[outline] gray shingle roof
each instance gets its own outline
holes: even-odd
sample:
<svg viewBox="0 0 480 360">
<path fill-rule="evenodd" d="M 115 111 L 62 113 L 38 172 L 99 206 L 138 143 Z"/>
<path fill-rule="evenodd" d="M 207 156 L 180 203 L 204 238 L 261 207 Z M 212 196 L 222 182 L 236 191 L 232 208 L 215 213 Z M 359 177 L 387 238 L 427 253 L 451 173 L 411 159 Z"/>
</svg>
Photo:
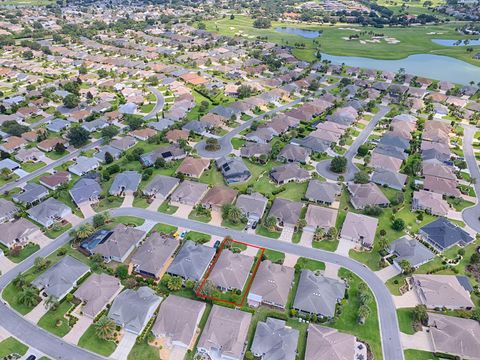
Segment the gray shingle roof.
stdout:
<svg viewBox="0 0 480 360">
<path fill-rule="evenodd" d="M 159 196 L 165 199 L 172 192 L 175 187 L 179 184 L 180 180 L 177 178 L 162 175 L 158 175 L 147 184 L 143 190 L 143 193 L 150 196 L 152 195 Z"/>
<path fill-rule="evenodd" d="M 134 171 L 124 171 L 124 172 L 117 174 L 108 192 L 113 195 L 117 195 L 121 193 L 130 192 L 134 192 L 136 191 L 141 180 L 141 176 L 138 172 Z"/>
<path fill-rule="evenodd" d="M 296 357 L 296 352 L 299 335 L 299 331 L 286 326 L 286 321 L 268 317 L 265 322 L 258 322 L 251 348 L 251 350 L 255 356 L 260 357 L 264 360 L 294 360 Z"/>
<path fill-rule="evenodd" d="M 216 252 L 214 248 L 194 243 L 193 241 L 187 240 L 174 259 L 167 271 L 168 273 L 179 276 L 185 279 L 190 279 L 196 281 L 201 279 L 206 271 Z"/>
<path fill-rule="evenodd" d="M 74 202 L 78 205 L 87 202 L 95 201 L 101 195 L 102 189 L 97 180 L 86 178 L 80 178 L 74 185 L 69 192 Z"/>
</svg>

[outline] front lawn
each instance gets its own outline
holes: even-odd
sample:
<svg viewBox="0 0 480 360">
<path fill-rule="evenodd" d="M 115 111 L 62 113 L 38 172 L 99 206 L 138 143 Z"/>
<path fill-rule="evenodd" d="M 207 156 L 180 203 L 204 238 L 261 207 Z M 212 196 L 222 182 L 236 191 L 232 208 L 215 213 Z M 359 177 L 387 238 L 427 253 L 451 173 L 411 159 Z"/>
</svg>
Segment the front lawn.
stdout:
<svg viewBox="0 0 480 360">
<path fill-rule="evenodd" d="M 158 223 L 160 224 L 157 224 L 153 227 L 152 231 L 156 231 L 156 232 L 168 234 L 172 234 L 176 232 L 178 228 L 174 226 L 165 224 Z"/>
<path fill-rule="evenodd" d="M 112 223 L 119 224 L 123 224 L 129 226 L 140 226 L 144 224 L 145 220 L 145 219 L 133 216 L 119 216 L 112 219 Z"/>
<path fill-rule="evenodd" d="M 168 201 L 166 201 L 162 203 L 158 209 L 158 211 L 163 213 L 171 215 L 175 213 L 178 209 L 178 207 L 174 206 L 169 204 Z"/>
<path fill-rule="evenodd" d="M 273 250 L 267 249 L 265 249 L 264 254 L 265 259 L 267 259 L 271 261 L 272 263 L 276 263 L 283 264 L 283 262 L 285 258 L 285 254 L 281 252 Z"/>
<path fill-rule="evenodd" d="M 28 350 L 28 346 L 20 342 L 14 338 L 13 337 L 9 337 L 4 340 L 0 342 L 0 358 L 2 358 L 6 357 L 11 354 L 18 354 L 22 356 L 25 355 Z"/>
<path fill-rule="evenodd" d="M 405 360 L 440 360 L 440 358 L 436 356 L 432 353 L 425 351 L 410 349 L 404 350 Z"/>
<path fill-rule="evenodd" d="M 319 249 L 328 251 L 335 252 L 338 246 L 339 242 L 339 240 L 323 240 L 319 241 L 312 241 L 312 247 L 316 249 Z"/>
<path fill-rule="evenodd" d="M 117 208 L 121 206 L 123 202 L 124 199 L 120 197 L 114 196 L 107 196 L 99 201 L 95 206 L 94 204 L 94 209 L 96 212 L 100 212 L 113 208 Z"/>
<path fill-rule="evenodd" d="M 143 341 L 135 344 L 129 354 L 127 359 L 130 360 L 160 360 L 160 358 L 159 349 L 149 345 L 145 340 Z"/>
<path fill-rule="evenodd" d="M 38 244 L 30 243 L 26 245 L 17 253 L 13 253 L 13 255 L 11 252 L 7 255 L 8 259 L 15 263 L 19 263 L 21 262 L 36 252 L 41 248 Z"/>
<path fill-rule="evenodd" d="M 205 209 L 198 207 L 192 210 L 188 216 L 189 219 L 201 222 L 207 223 L 211 221 L 211 212 Z"/>
<path fill-rule="evenodd" d="M 281 233 L 282 232 L 276 231 L 271 231 L 261 224 L 257 225 L 256 234 L 262 236 L 277 239 L 280 237 Z"/>
<path fill-rule="evenodd" d="M 240 231 L 244 230 L 244 229 L 246 225 L 245 223 L 241 222 L 237 224 L 234 224 L 227 220 L 223 220 L 221 224 L 222 227 L 226 227 L 232 229 Z"/>
<path fill-rule="evenodd" d="M 209 242 L 211 238 L 211 235 L 198 232 L 194 231 L 189 231 L 186 236 L 185 239 L 186 240 L 191 240 L 197 243 L 199 243 L 201 244 Z"/>
<path fill-rule="evenodd" d="M 96 334 L 94 325 L 91 325 L 79 339 L 78 346 L 106 357 L 108 357 L 113 353 L 117 346 L 114 341 L 109 341 L 100 339 Z"/>
<path fill-rule="evenodd" d="M 412 335 L 416 332 L 415 331 L 412 325 L 413 324 L 414 316 L 414 309 L 412 308 L 399 308 L 401 309 L 397 309 L 397 316 L 398 318 L 400 331 L 406 334 Z"/>
<path fill-rule="evenodd" d="M 65 318 L 65 315 L 72 306 L 70 302 L 66 301 L 62 301 L 58 306 L 56 310 L 50 310 L 39 320 L 38 325 L 42 328 L 59 337 L 63 337 L 71 330 L 68 319 Z"/>
<path fill-rule="evenodd" d="M 45 166 L 46 165 L 45 163 L 40 161 L 38 162 L 33 162 L 29 161 L 27 162 L 23 162 L 21 166 L 23 170 L 24 170 L 30 173 L 35 171 Z"/>
<path fill-rule="evenodd" d="M 307 269 L 312 271 L 323 270 L 325 269 L 325 264 L 322 262 L 302 257 L 301 257 L 297 260 L 296 267 L 296 268 L 303 269 Z"/>
<path fill-rule="evenodd" d="M 45 229 L 44 234 L 51 239 L 55 239 L 66 231 L 73 227 L 71 223 L 67 223 L 63 225 L 59 223 L 57 224 L 59 225 L 56 224 L 49 228 Z"/>
<path fill-rule="evenodd" d="M 209 169 L 205 170 L 199 179 L 199 182 L 207 184 L 211 186 L 221 185 L 225 185 L 225 182 L 223 176 L 219 170 L 213 165 Z"/>
</svg>

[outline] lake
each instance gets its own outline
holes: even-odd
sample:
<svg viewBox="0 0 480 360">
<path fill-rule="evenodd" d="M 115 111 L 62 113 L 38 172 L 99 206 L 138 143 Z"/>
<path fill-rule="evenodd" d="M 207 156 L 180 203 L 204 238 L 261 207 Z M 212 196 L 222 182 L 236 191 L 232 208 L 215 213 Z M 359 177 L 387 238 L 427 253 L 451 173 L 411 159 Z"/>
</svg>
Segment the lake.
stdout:
<svg viewBox="0 0 480 360">
<path fill-rule="evenodd" d="M 452 46 L 471 46 L 480 45 L 480 39 L 465 39 L 458 41 L 460 40 L 444 39 L 432 39 L 433 42 L 440 45 L 445 46 L 451 47 Z"/>
<path fill-rule="evenodd" d="M 466 62 L 451 57 L 429 54 L 420 54 L 412 55 L 400 60 L 383 60 L 360 57 L 336 56 L 326 54 L 322 54 L 322 60 L 328 60 L 336 64 L 344 64 L 348 66 L 372 69 L 380 70 L 384 71 L 397 72 L 400 68 L 404 68 L 408 74 L 439 80 L 442 80 L 464 85 L 469 84 L 472 80 L 476 83 L 480 82 L 480 67 L 475 66 Z"/>
<path fill-rule="evenodd" d="M 281 33 L 286 33 L 299 36 L 310 39 L 316 38 L 320 36 L 322 32 L 320 31 L 310 30 L 297 28 L 285 27 L 277 27 L 276 26 L 275 31 Z"/>
</svg>

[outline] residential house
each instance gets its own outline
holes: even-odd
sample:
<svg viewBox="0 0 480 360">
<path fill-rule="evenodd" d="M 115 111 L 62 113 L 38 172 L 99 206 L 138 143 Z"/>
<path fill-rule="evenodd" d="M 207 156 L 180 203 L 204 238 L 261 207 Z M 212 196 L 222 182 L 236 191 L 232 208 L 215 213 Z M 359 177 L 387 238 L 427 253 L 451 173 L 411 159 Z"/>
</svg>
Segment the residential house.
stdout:
<svg viewBox="0 0 480 360">
<path fill-rule="evenodd" d="M 171 146 L 161 147 L 156 149 L 148 153 L 141 155 L 141 162 L 146 166 L 150 166 L 154 165 L 157 159 L 162 159 L 167 162 L 178 160 L 185 158 L 186 154 L 184 150 L 177 145 L 169 145 Z"/>
<path fill-rule="evenodd" d="M 67 215 L 73 214 L 71 208 L 59 201 L 53 198 L 48 198 L 48 199 L 38 204 L 27 210 L 27 213 L 30 218 L 45 227 L 49 227 L 55 223 L 59 221 L 63 221 Z M 3 206 L 0 207 L 3 209 Z"/>
<path fill-rule="evenodd" d="M 122 326 L 126 331 L 136 335 L 140 335 L 150 319 L 151 319 L 162 301 L 161 297 L 157 296 L 154 290 L 146 286 L 143 286 L 135 290 L 133 289 L 126 289 L 117 296 L 113 302 L 108 313 L 108 317 L 115 322 L 118 326 Z"/>
<path fill-rule="evenodd" d="M 457 184 L 458 186 L 457 180 L 452 180 L 444 178 L 433 176 L 426 176 L 423 183 L 423 187 L 425 190 L 440 194 L 442 195 L 455 197 L 459 198 L 461 197 L 461 193 L 459 189 L 457 189 Z"/>
<path fill-rule="evenodd" d="M 64 130 L 68 128 L 72 124 L 68 121 L 63 119 L 56 118 L 58 119 L 55 119 L 46 126 L 47 130 L 48 130 L 55 133 L 59 133 Z"/>
<path fill-rule="evenodd" d="M 270 260 L 265 260 L 260 263 L 250 289 L 247 299 L 249 306 L 257 307 L 263 304 L 281 309 L 285 309 L 288 299 L 294 277 L 294 269 L 290 267 L 279 264 L 272 263 Z"/>
<path fill-rule="evenodd" d="M 34 148 L 31 148 L 27 149 L 22 149 L 18 151 L 15 155 L 15 159 L 21 162 L 37 162 L 43 159 L 44 159 L 45 154 L 39 150 Z"/>
<path fill-rule="evenodd" d="M 17 220 L 12 222 L 0 223 L 0 243 L 10 249 L 15 247 L 19 247 L 23 246 L 32 240 L 34 235 L 38 234 L 39 227 L 24 218 L 20 218 Z"/>
<path fill-rule="evenodd" d="M 234 290 L 243 290 L 244 287 L 249 277 L 254 262 L 254 258 L 240 253 L 235 253 L 227 249 L 223 249 L 217 259 L 213 268 L 209 274 L 208 279 L 220 289 L 223 291 Z"/>
<path fill-rule="evenodd" d="M 69 191 L 69 193 L 73 200 L 76 205 L 79 206 L 84 203 L 92 204 L 93 203 L 97 203 L 102 192 L 102 189 L 97 179 L 85 177 L 79 179 Z"/>
<path fill-rule="evenodd" d="M 272 147 L 271 144 L 269 144 L 248 142 L 240 149 L 240 153 L 242 157 L 247 158 L 259 158 L 263 157 L 267 160 L 271 152 Z"/>
<path fill-rule="evenodd" d="M 143 141 L 145 141 L 154 136 L 157 134 L 157 131 L 151 128 L 141 128 L 143 129 L 138 129 L 130 132 L 129 134 L 135 138 L 136 139 Z"/>
<path fill-rule="evenodd" d="M 227 204 L 233 204 L 237 194 L 236 190 L 229 188 L 225 186 L 215 186 L 210 188 L 207 192 L 203 198 L 200 203 L 204 208 L 211 209 L 218 212 L 222 212 L 222 207 Z"/>
<path fill-rule="evenodd" d="M 49 192 L 47 188 L 39 184 L 33 183 L 27 183 L 24 187 L 22 192 L 14 194 L 12 197 L 12 200 L 17 203 L 24 204 L 22 205 L 30 206 L 38 202 L 49 195 Z"/>
<path fill-rule="evenodd" d="M 258 193 L 253 193 L 251 194 L 242 194 L 238 196 L 236 203 L 236 207 L 238 207 L 248 219 L 247 225 L 250 227 L 255 227 L 262 217 L 266 209 L 268 201 L 262 194 Z"/>
<path fill-rule="evenodd" d="M 149 182 L 142 191 L 144 195 L 156 198 L 167 199 L 177 186 L 180 182 L 180 180 L 176 178 L 168 176 L 160 175 L 156 175 L 154 179 Z"/>
<path fill-rule="evenodd" d="M 291 144 L 287 144 L 279 153 L 278 158 L 280 161 L 289 162 L 297 162 L 303 164 L 307 162 L 311 154 L 311 150 L 300 146 Z"/>
<path fill-rule="evenodd" d="M 140 183 L 141 179 L 141 174 L 135 171 L 125 171 L 116 175 L 109 190 L 109 195 L 121 196 L 127 194 L 133 194 L 137 189 Z"/>
<path fill-rule="evenodd" d="M 355 348 L 357 344 L 355 336 L 341 332 L 335 329 L 313 324 L 309 324 L 305 356 L 305 360 L 348 360 L 355 359 Z"/>
<path fill-rule="evenodd" d="M 137 142 L 134 137 L 130 136 L 126 136 L 117 139 L 113 139 L 110 144 L 113 147 L 121 151 L 125 151 L 133 147 L 136 143 Z"/>
<path fill-rule="evenodd" d="M 378 187 L 378 186 L 373 183 L 361 184 L 356 184 L 352 182 L 347 184 L 347 188 L 350 194 L 350 201 L 355 209 L 363 209 L 367 206 L 375 206 L 386 207 L 391 203 L 388 199 Z"/>
<path fill-rule="evenodd" d="M 37 148 L 43 151 L 48 152 L 54 150 L 56 145 L 61 143 L 64 147 L 68 147 L 68 143 L 65 139 L 61 138 L 49 138 L 44 140 L 37 144 Z"/>
<path fill-rule="evenodd" d="M 346 285 L 344 281 L 331 278 L 321 275 L 317 275 L 312 271 L 304 268 L 301 272 L 296 294 L 294 299 L 293 308 L 302 313 L 314 315 L 327 318 L 333 318 L 335 314 L 336 305 L 345 297 Z"/>
<path fill-rule="evenodd" d="M 376 169 L 373 173 L 371 177 L 371 181 L 376 184 L 383 186 L 387 186 L 393 189 L 401 191 L 404 187 L 408 178 L 407 175 L 401 173 L 388 170 L 380 169 Z"/>
<path fill-rule="evenodd" d="M 122 153 L 122 151 L 110 145 L 105 145 L 100 148 L 98 152 L 94 154 L 94 158 L 103 163 L 105 163 L 105 157 L 107 153 L 111 155 L 111 157 L 115 160 L 119 159 Z"/>
<path fill-rule="evenodd" d="M 272 179 L 278 184 L 285 184 L 289 182 L 302 182 L 308 180 L 310 177 L 310 173 L 306 170 L 301 167 L 296 163 L 287 164 L 278 166 L 271 169 L 269 174 Z"/>
<path fill-rule="evenodd" d="M 305 216 L 306 225 L 303 230 L 306 231 L 315 232 L 317 228 L 320 228 L 327 232 L 329 230 L 334 227 L 335 227 L 338 210 L 309 204 Z"/>
<path fill-rule="evenodd" d="M 68 255 L 62 259 L 32 281 L 32 285 L 34 286 L 47 296 L 50 296 L 60 301 L 71 291 L 77 286 L 77 282 L 83 277 L 90 272 L 90 268 L 86 265 L 78 260 Z"/>
<path fill-rule="evenodd" d="M 197 345 L 197 349 L 201 353 L 207 354 L 211 358 L 221 360 L 243 360 L 248 331 L 252 316 L 250 313 L 245 312 L 235 309 L 228 308 L 217 305 L 213 306 Z"/>
<path fill-rule="evenodd" d="M 161 339 L 164 347 L 168 349 L 172 349 L 177 347 L 185 351 L 192 348 L 198 332 L 198 326 L 206 307 L 206 303 L 174 295 L 169 295 L 161 304 L 156 320 L 152 328 L 152 331 L 156 338 Z"/>
<path fill-rule="evenodd" d="M 208 185 L 201 183 L 185 180 L 178 186 L 171 196 L 171 201 L 174 202 L 193 206 L 196 205 L 208 190 Z"/>
<path fill-rule="evenodd" d="M 352 241 L 361 245 L 367 248 L 371 248 L 374 242 L 376 230 L 378 225 L 378 219 L 368 216 L 351 212 L 348 212 L 343 225 L 340 236 L 344 239 Z"/>
<path fill-rule="evenodd" d="M 143 239 L 146 234 L 144 231 L 131 227 L 126 226 L 122 224 L 117 224 L 110 235 L 107 239 L 96 246 L 92 251 L 93 254 L 100 254 L 107 263 L 112 260 L 121 263 L 123 263 Z"/>
<path fill-rule="evenodd" d="M 77 159 L 76 163 L 70 166 L 69 166 L 68 170 L 72 173 L 76 175 L 81 176 L 92 171 L 96 170 L 99 166 L 100 165 L 97 159 L 95 158 L 91 158 L 83 156 L 79 156 Z"/>
<path fill-rule="evenodd" d="M 439 251 L 443 251 L 455 245 L 465 246 L 473 241 L 473 237 L 464 230 L 443 217 L 441 217 L 430 223 L 425 225 L 419 229 L 419 237 L 430 244 Z"/>
<path fill-rule="evenodd" d="M 52 190 L 55 190 L 60 187 L 60 186 L 69 182 L 71 178 L 71 174 L 69 172 L 65 171 L 58 171 L 51 175 L 46 175 L 41 177 L 39 181 L 40 183 L 41 184 L 48 188 Z"/>
<path fill-rule="evenodd" d="M 341 194 L 341 188 L 339 184 L 328 182 L 322 182 L 318 180 L 311 180 L 308 185 L 307 190 L 305 194 L 305 198 L 310 201 L 330 206 L 337 200 L 337 196 Z"/>
<path fill-rule="evenodd" d="M 120 280 L 112 276 L 101 273 L 102 274 L 93 273 L 83 282 L 75 292 L 74 296 L 82 302 L 81 309 L 82 314 L 93 320 L 101 311 L 105 309 L 110 302 L 118 295 L 122 288 Z"/>
<path fill-rule="evenodd" d="M 411 285 L 417 296 L 421 304 L 425 305 L 428 309 L 445 308 L 453 310 L 464 309 L 470 310 L 475 306 L 472 301 L 470 293 L 474 290 L 466 276 L 446 275 L 430 275 L 418 274 L 411 277 Z"/>
<path fill-rule="evenodd" d="M 186 280 L 198 281 L 202 279 L 216 253 L 214 248 L 198 244 L 190 240 L 187 240 L 177 254 L 167 271 L 170 275 L 179 276 Z"/>
<path fill-rule="evenodd" d="M 429 333 L 434 353 L 453 355 L 463 359 L 480 360 L 480 323 L 475 320 L 456 317 L 435 313 L 429 313 L 428 316 Z"/>
<path fill-rule="evenodd" d="M 241 158 L 237 157 L 223 157 L 216 160 L 216 164 L 218 168 L 222 173 L 226 182 L 229 184 L 234 183 L 245 182 L 252 176 L 250 171 Z"/>
<path fill-rule="evenodd" d="M 449 212 L 450 207 L 447 201 L 443 199 L 442 194 L 427 191 L 423 189 L 413 192 L 412 207 L 412 211 L 423 210 L 428 213 L 439 216 L 447 216 Z"/>
<path fill-rule="evenodd" d="M 276 198 L 273 203 L 268 215 L 269 217 L 273 217 L 277 220 L 277 224 L 282 227 L 290 227 L 295 228 L 300 217 L 303 206 L 302 202 L 296 202 L 289 200 L 280 198 Z"/>
<path fill-rule="evenodd" d="M 206 171 L 210 166 L 210 160 L 202 158 L 186 157 L 179 166 L 176 171 L 177 173 L 182 174 L 189 177 L 196 178 L 200 178 L 204 171 Z"/>
<path fill-rule="evenodd" d="M 179 244 L 178 240 L 172 236 L 164 235 L 154 232 L 140 245 L 132 257 L 131 263 L 135 272 L 145 276 L 157 279 L 161 278 L 161 277 L 168 267 Z"/>
<path fill-rule="evenodd" d="M 435 254 L 420 242 L 414 239 L 407 235 L 405 235 L 396 240 L 389 244 L 388 249 L 390 254 L 394 255 L 393 263 L 397 268 L 398 270 L 403 271 L 400 264 L 405 259 L 412 267 L 417 268 L 422 265 L 426 263 L 436 256 Z"/>
<path fill-rule="evenodd" d="M 299 336 L 299 330 L 286 326 L 286 322 L 283 320 L 267 317 L 265 322 L 261 321 L 257 323 L 255 334 L 251 347 L 251 351 L 256 358 L 265 359 L 288 360 L 295 360 L 297 353 L 297 344 Z"/>
</svg>

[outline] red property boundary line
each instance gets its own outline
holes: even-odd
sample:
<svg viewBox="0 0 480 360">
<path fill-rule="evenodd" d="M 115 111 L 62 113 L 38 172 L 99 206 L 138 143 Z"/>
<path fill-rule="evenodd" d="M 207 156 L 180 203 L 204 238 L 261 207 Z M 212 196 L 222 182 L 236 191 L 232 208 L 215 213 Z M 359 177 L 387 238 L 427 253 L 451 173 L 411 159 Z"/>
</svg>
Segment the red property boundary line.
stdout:
<svg viewBox="0 0 480 360">
<path fill-rule="evenodd" d="M 201 284 L 198 288 L 195 293 L 196 296 L 203 299 L 215 301 L 232 305 L 236 307 L 242 307 L 249 291 L 254 278 L 256 274 L 263 257 L 265 250 L 265 248 L 259 246 L 253 245 L 238 241 L 231 239 L 233 240 L 224 240 L 219 248 L 217 253 L 215 257 L 204 276 Z M 255 248 L 259 249 L 261 251 L 253 270 L 250 276 L 246 287 L 243 293 L 242 300 L 238 303 L 234 302 L 211 296 L 201 294 L 201 291 L 206 282 L 218 259 L 225 247 L 226 243 L 230 243 L 228 242 L 244 245 Z"/>
</svg>

